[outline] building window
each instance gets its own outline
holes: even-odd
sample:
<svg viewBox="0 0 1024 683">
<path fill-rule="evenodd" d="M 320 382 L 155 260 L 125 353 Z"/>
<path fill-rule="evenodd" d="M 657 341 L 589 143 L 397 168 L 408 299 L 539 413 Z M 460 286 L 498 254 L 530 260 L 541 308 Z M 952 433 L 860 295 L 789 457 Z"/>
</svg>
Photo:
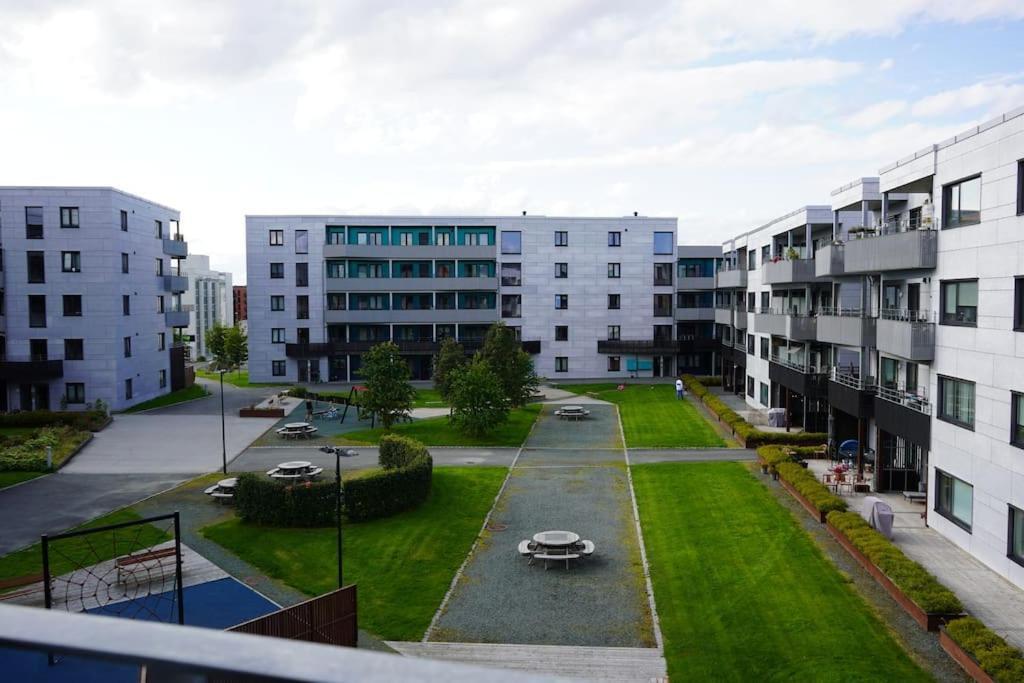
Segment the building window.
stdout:
<svg viewBox="0 0 1024 683">
<path fill-rule="evenodd" d="M 756 269 L 756 261 L 757 253 L 754 249 L 748 252 L 748 259 L 747 270 L 752 271 Z"/>
<path fill-rule="evenodd" d="M 568 231 L 554 231 L 554 246 L 559 247 L 564 247 L 568 246 Z"/>
<path fill-rule="evenodd" d="M 450 232 L 446 231 L 438 231 L 435 235 L 435 244 L 438 246 L 450 246 L 452 237 Z"/>
<path fill-rule="evenodd" d="M 608 247 L 621 247 L 621 232 L 617 231 L 608 231 Z"/>
<path fill-rule="evenodd" d="M 158 372 L 158 383 L 160 389 L 166 388 L 167 384 L 167 371 L 164 369 L 160 369 Z"/>
<path fill-rule="evenodd" d="M 653 315 L 656 317 L 672 317 L 672 294 L 653 294 Z"/>
<path fill-rule="evenodd" d="M 501 286 L 521 286 L 521 263 L 502 263 L 501 268 Z"/>
<path fill-rule="evenodd" d="M 564 310 L 568 309 L 568 294 L 555 294 L 555 308 L 558 310 Z"/>
<path fill-rule="evenodd" d="M 157 295 L 157 312 L 161 314 L 165 312 L 165 301 L 163 295 Z"/>
<path fill-rule="evenodd" d="M 456 307 L 456 297 L 454 293 L 443 293 L 439 292 L 435 294 L 435 309 L 442 310 L 454 310 Z"/>
<path fill-rule="evenodd" d="M 271 302 L 270 311 L 285 311 L 284 299 L 284 295 L 271 295 Z"/>
<path fill-rule="evenodd" d="M 769 407 L 769 385 L 763 382 L 759 382 L 760 402 L 762 406 Z"/>
<path fill-rule="evenodd" d="M 131 378 L 124 380 L 124 387 L 125 399 L 128 400 L 132 399 L 133 395 L 133 381 Z"/>
<path fill-rule="evenodd" d="M 972 530 L 973 516 L 973 486 L 941 470 L 936 469 L 935 511 L 969 532 Z"/>
<path fill-rule="evenodd" d="M 162 332 L 157 333 L 157 342 L 158 340 L 157 349 L 158 351 L 162 351 L 166 350 L 166 334 Z"/>
<path fill-rule="evenodd" d="M 752 356 L 755 355 L 755 335 L 749 334 L 748 333 L 746 341 L 746 350 L 747 354 Z"/>
<path fill-rule="evenodd" d="M 621 330 L 621 326 L 617 325 L 607 325 L 607 339 L 611 341 L 615 341 L 620 339 Z"/>
<path fill-rule="evenodd" d="M 81 404 L 85 403 L 85 392 L 84 383 L 66 383 L 65 388 L 65 396 L 67 404 Z"/>
<path fill-rule="evenodd" d="M 61 228 L 68 229 L 75 229 L 79 228 L 79 211 L 78 207 L 60 207 Z"/>
<path fill-rule="evenodd" d="M 1011 505 L 1009 507 L 1009 520 L 1008 539 L 1007 556 L 1018 564 L 1024 565 L 1024 511 Z"/>
<path fill-rule="evenodd" d="M 501 295 L 501 314 L 503 318 L 517 318 L 521 317 L 521 295 Z"/>
<path fill-rule="evenodd" d="M 125 274 L 129 273 L 129 253 L 121 253 L 121 273 Z"/>
<path fill-rule="evenodd" d="M 564 279 L 568 277 L 568 263 L 554 263 L 554 277 L 557 279 Z"/>
<path fill-rule="evenodd" d="M 31 251 L 26 252 L 27 272 L 27 279 L 28 283 L 45 283 L 45 269 L 44 252 L 40 251 Z"/>
<path fill-rule="evenodd" d="M 64 251 L 62 254 L 62 272 L 73 273 L 81 273 L 80 252 L 76 251 Z"/>
<path fill-rule="evenodd" d="M 753 398 L 755 390 L 755 381 L 753 377 L 748 375 L 746 378 L 746 392 L 748 397 Z"/>
<path fill-rule="evenodd" d="M 939 408 L 938 419 L 969 429 L 974 430 L 975 396 L 975 383 L 948 377 L 939 376 L 938 380 L 939 400 Z"/>
<path fill-rule="evenodd" d="M 944 216 L 943 225 L 944 229 L 976 224 L 980 222 L 981 205 L 980 201 L 981 189 L 981 176 L 963 180 L 943 187 L 943 212 Z"/>
<path fill-rule="evenodd" d="M 501 231 L 501 254 L 521 254 L 521 231 Z"/>
<path fill-rule="evenodd" d="M 122 295 L 122 308 L 124 316 L 130 316 L 130 295 Z"/>
<path fill-rule="evenodd" d="M 45 295 L 28 295 L 29 311 L 29 327 L 36 328 L 43 328 L 47 327 L 46 303 L 46 299 Z"/>
<path fill-rule="evenodd" d="M 125 358 L 130 358 L 132 355 L 132 345 L 131 343 L 132 339 L 129 335 L 123 338 L 123 354 Z"/>
<path fill-rule="evenodd" d="M 568 372 L 568 357 L 555 357 L 555 371 L 561 373 Z"/>
<path fill-rule="evenodd" d="M 308 254 L 308 230 L 295 230 L 295 254 Z"/>
<path fill-rule="evenodd" d="M 64 360 L 84 360 L 84 344 L 83 339 L 64 339 Z"/>
<path fill-rule="evenodd" d="M 81 295 L 63 295 L 63 316 L 78 317 L 82 316 L 82 299 Z"/>
<path fill-rule="evenodd" d="M 120 225 L 121 231 L 128 232 L 128 212 L 125 210 L 120 210 Z"/>
<path fill-rule="evenodd" d="M 620 371 L 621 367 L 621 356 L 608 356 L 608 372 L 616 372 Z"/>
<path fill-rule="evenodd" d="M 284 279 L 284 262 L 270 262 L 270 279 Z"/>
<path fill-rule="evenodd" d="M 271 328 L 271 343 L 285 343 L 285 328 Z"/>
<path fill-rule="evenodd" d="M 283 360 L 273 360 L 272 363 L 272 376 L 286 376 L 286 362 Z"/>
<path fill-rule="evenodd" d="M 298 295 L 296 298 L 296 319 L 309 319 L 309 299 L 308 295 Z"/>
<path fill-rule="evenodd" d="M 941 283 L 941 323 L 945 325 L 955 325 L 975 327 L 977 323 L 978 293 L 978 280 L 966 280 L 964 281 L 945 281 Z"/>
<path fill-rule="evenodd" d="M 560 325 L 555 327 L 555 341 L 568 341 L 568 326 Z"/>
<path fill-rule="evenodd" d="M 608 310 L 619 310 L 621 303 L 621 294 L 608 294 L 608 304 L 607 306 Z"/>
<path fill-rule="evenodd" d="M 1020 448 L 1024 448 L 1024 394 L 1016 392 L 1011 392 L 1011 426 L 1010 443 Z"/>
<path fill-rule="evenodd" d="M 43 211 L 42 207 L 25 207 L 26 233 L 26 239 L 43 239 Z"/>
<path fill-rule="evenodd" d="M 1017 215 L 1024 215 L 1024 158 L 1018 162 L 1017 171 L 1017 188 L 1016 192 L 1017 206 Z"/>
<path fill-rule="evenodd" d="M 673 263 L 654 263 L 654 285 L 659 286 L 671 286 L 673 283 Z"/>
<path fill-rule="evenodd" d="M 164 262 L 162 258 L 156 258 L 156 276 L 164 276 Z"/>
<path fill-rule="evenodd" d="M 608 278 L 613 278 L 613 279 L 621 277 L 621 263 L 607 263 L 607 274 Z"/>
<path fill-rule="evenodd" d="M 674 255 L 675 247 L 674 233 L 670 232 L 654 232 L 654 248 L 653 253 L 657 255 Z"/>
<path fill-rule="evenodd" d="M 155 236 L 159 239 L 163 238 L 163 229 L 162 221 L 158 220 L 154 220 L 155 232 Z"/>
<path fill-rule="evenodd" d="M 269 231 L 269 246 L 284 246 L 284 231 L 280 229 L 273 229 Z"/>
<path fill-rule="evenodd" d="M 768 360 L 770 356 L 770 341 L 768 336 L 764 336 L 760 338 L 760 359 Z"/>
<path fill-rule="evenodd" d="M 328 293 L 327 298 L 327 304 L 328 310 L 346 310 L 346 294 L 342 293 Z"/>
<path fill-rule="evenodd" d="M 1013 329 L 1017 331 L 1024 331 L 1024 277 L 1019 277 L 1015 279 L 1014 300 L 1014 316 Z"/>
<path fill-rule="evenodd" d="M 308 275 L 309 271 L 307 262 L 295 263 L 295 275 L 296 279 L 295 283 L 296 287 L 308 287 Z"/>
</svg>

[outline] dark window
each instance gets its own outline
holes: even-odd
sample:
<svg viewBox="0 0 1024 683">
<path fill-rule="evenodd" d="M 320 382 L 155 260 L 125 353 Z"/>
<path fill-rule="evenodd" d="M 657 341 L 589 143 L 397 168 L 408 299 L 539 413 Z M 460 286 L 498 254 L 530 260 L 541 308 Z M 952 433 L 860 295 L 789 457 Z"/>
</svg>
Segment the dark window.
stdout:
<svg viewBox="0 0 1024 683">
<path fill-rule="evenodd" d="M 568 294 L 555 294 L 555 308 L 559 310 L 563 310 L 568 309 Z"/>
<path fill-rule="evenodd" d="M 84 360 L 84 344 L 83 339 L 64 339 L 64 360 Z"/>
<path fill-rule="evenodd" d="M 608 304 L 607 308 L 610 310 L 620 310 L 621 298 L 620 294 L 608 294 Z"/>
<path fill-rule="evenodd" d="M 973 518 L 973 486 L 941 470 L 936 469 L 935 511 L 969 532 L 972 530 Z"/>
<path fill-rule="evenodd" d="M 270 279 L 284 279 L 284 262 L 270 262 Z"/>
<path fill-rule="evenodd" d="M 165 313 L 165 303 L 164 296 L 160 295 L 157 298 L 157 313 Z"/>
<path fill-rule="evenodd" d="M 1017 207 L 1017 215 L 1024 215 L 1024 160 L 1019 160 L 1017 168 L 1017 187 L 1016 191 Z"/>
<path fill-rule="evenodd" d="M 568 371 L 568 357 L 555 357 L 555 371 L 560 373 Z"/>
<path fill-rule="evenodd" d="M 659 286 L 671 286 L 673 283 L 673 263 L 654 263 L 654 285 Z"/>
<path fill-rule="evenodd" d="M 60 207 L 61 228 L 70 229 L 75 229 L 79 228 L 79 211 L 78 207 Z"/>
<path fill-rule="evenodd" d="M 272 376 L 285 376 L 286 372 L 286 362 L 282 360 L 276 360 L 272 362 Z"/>
<path fill-rule="evenodd" d="M 130 295 L 122 295 L 122 307 L 124 316 L 130 316 Z"/>
<path fill-rule="evenodd" d="M 1018 277 L 1015 279 L 1014 300 L 1014 314 L 1013 329 L 1017 331 L 1024 331 L 1024 277 Z"/>
<path fill-rule="evenodd" d="M 48 341 L 45 339 L 32 339 L 30 342 L 30 357 L 32 361 L 44 361 L 48 360 Z"/>
<path fill-rule="evenodd" d="M 158 239 L 163 237 L 163 226 L 162 221 L 158 220 L 154 220 L 155 231 L 155 235 Z"/>
<path fill-rule="evenodd" d="M 755 355 L 755 336 L 751 334 L 747 336 L 746 343 L 746 353 L 751 356 Z"/>
<path fill-rule="evenodd" d="M 44 252 L 40 251 L 30 251 L 26 252 L 27 268 L 27 279 L 28 283 L 45 283 L 45 275 Z"/>
<path fill-rule="evenodd" d="M 271 311 L 285 311 L 284 300 L 284 295 L 271 295 Z"/>
<path fill-rule="evenodd" d="M 132 339 L 129 335 L 123 338 L 123 354 L 126 359 L 132 356 Z"/>
<path fill-rule="evenodd" d="M 980 199 L 981 191 L 981 176 L 963 180 L 943 187 L 943 229 L 967 225 L 980 223 L 981 203 Z"/>
<path fill-rule="evenodd" d="M 568 263 L 554 263 L 554 277 L 557 279 L 563 279 L 568 277 Z"/>
<path fill-rule="evenodd" d="M 269 230 L 269 246 L 284 246 L 284 231 L 279 229 Z"/>
<path fill-rule="evenodd" d="M 760 402 L 763 406 L 768 407 L 769 405 L 769 387 L 766 383 L 760 382 L 759 384 L 760 398 Z"/>
<path fill-rule="evenodd" d="M 81 295 L 63 295 L 63 316 L 77 317 L 82 315 L 82 299 Z"/>
<path fill-rule="evenodd" d="M 455 293 L 436 293 L 435 298 L 435 309 L 446 310 L 454 310 L 456 307 L 456 298 Z"/>
<path fill-rule="evenodd" d="M 568 341 L 568 326 L 555 326 L 555 341 Z"/>
<path fill-rule="evenodd" d="M 47 327 L 46 303 L 46 299 L 45 295 L 28 295 L 29 309 L 29 326 L 33 328 L 43 328 Z"/>
<path fill-rule="evenodd" d="M 608 356 L 608 372 L 616 372 L 620 371 L 621 365 L 621 356 Z"/>
<path fill-rule="evenodd" d="M 607 339 L 611 341 L 615 341 L 620 339 L 621 330 L 621 326 L 617 325 L 607 325 Z"/>
<path fill-rule="evenodd" d="M 554 246 L 559 247 L 563 247 L 568 246 L 568 231 L 556 231 L 554 234 Z"/>
<path fill-rule="evenodd" d="M 164 260 L 161 258 L 155 258 L 156 266 L 156 276 L 163 276 L 164 272 Z"/>
<path fill-rule="evenodd" d="M 653 253 L 657 255 L 674 255 L 675 249 L 675 237 L 673 232 L 654 232 L 654 248 Z"/>
<path fill-rule="evenodd" d="M 25 207 L 26 233 L 26 239 L 43 239 L 43 211 L 42 207 Z"/>
<path fill-rule="evenodd" d="M 1007 552 L 1007 556 L 1018 564 L 1024 565 L 1024 511 L 1011 505 L 1008 506 L 1009 512 L 1009 522 Z"/>
<path fill-rule="evenodd" d="M 673 325 L 653 325 L 653 338 L 657 341 L 672 341 Z"/>
<path fill-rule="evenodd" d="M 1024 448 L 1024 394 L 1016 392 L 1011 392 L 1011 426 L 1010 443 L 1020 448 Z"/>
<path fill-rule="evenodd" d="M 975 383 L 943 376 L 939 376 L 938 380 L 939 400 L 939 407 L 938 418 L 968 429 L 974 429 L 975 406 Z"/>
<path fill-rule="evenodd" d="M 71 404 L 81 404 L 85 402 L 85 387 L 84 383 L 66 383 L 65 388 L 65 393 L 66 403 Z"/>
<path fill-rule="evenodd" d="M 521 263 L 502 263 L 501 268 L 501 286 L 521 286 Z"/>
<path fill-rule="evenodd" d="M 621 247 L 621 232 L 617 231 L 608 231 L 608 247 Z"/>
<path fill-rule="evenodd" d="M 765 336 L 760 338 L 760 358 L 763 359 L 768 360 L 770 356 L 770 344 L 769 337 Z"/>
<path fill-rule="evenodd" d="M 941 323 L 945 325 L 976 326 L 977 322 L 978 296 L 978 280 L 966 280 L 964 281 L 945 281 L 941 283 Z"/>
<path fill-rule="evenodd" d="M 121 253 L 121 271 L 125 274 L 129 273 L 129 253 Z"/>
<path fill-rule="evenodd" d="M 120 210 L 120 225 L 121 231 L 128 232 L 128 212 L 125 210 Z"/>
<path fill-rule="evenodd" d="M 271 343 L 285 343 L 285 328 L 271 328 Z"/>
<path fill-rule="evenodd" d="M 653 294 L 653 315 L 656 317 L 672 317 L 672 295 L 668 294 Z"/>
<path fill-rule="evenodd" d="M 295 254 L 308 254 L 308 230 L 295 230 Z"/>
<path fill-rule="evenodd" d="M 166 334 L 162 332 L 157 334 L 157 351 L 164 351 L 166 348 Z"/>
<path fill-rule="evenodd" d="M 342 293 L 327 293 L 327 304 L 328 310 L 346 310 L 346 294 Z"/>
<path fill-rule="evenodd" d="M 608 278 L 621 278 L 621 267 L 620 263 L 607 263 L 607 272 Z"/>
<path fill-rule="evenodd" d="M 296 319 L 309 319 L 309 299 L 308 295 L 298 295 L 296 298 Z"/>
<path fill-rule="evenodd" d="M 128 400 L 132 399 L 133 395 L 133 381 L 130 377 L 129 379 L 124 380 L 125 399 Z"/>
<path fill-rule="evenodd" d="M 521 254 L 521 231 L 501 231 L 501 254 Z"/>
<path fill-rule="evenodd" d="M 522 309 L 521 302 L 522 296 L 517 294 L 515 295 L 501 295 L 501 314 L 503 318 L 517 318 L 521 317 Z"/>
<path fill-rule="evenodd" d="M 755 389 L 755 381 L 753 377 L 747 375 L 746 380 L 746 392 L 748 397 L 753 398 Z"/>
<path fill-rule="evenodd" d="M 752 250 L 747 253 L 748 259 L 747 270 L 752 271 L 756 269 L 756 262 L 757 252 L 754 250 Z"/>
<path fill-rule="evenodd" d="M 166 388 L 167 382 L 167 371 L 164 369 L 160 369 L 158 372 L 158 382 L 159 388 Z"/>
<path fill-rule="evenodd" d="M 62 272 L 73 273 L 81 273 L 80 252 L 76 251 L 64 251 L 62 254 Z"/>
<path fill-rule="evenodd" d="M 308 287 L 308 263 L 302 262 L 304 263 L 296 263 L 295 267 L 296 287 Z"/>
</svg>

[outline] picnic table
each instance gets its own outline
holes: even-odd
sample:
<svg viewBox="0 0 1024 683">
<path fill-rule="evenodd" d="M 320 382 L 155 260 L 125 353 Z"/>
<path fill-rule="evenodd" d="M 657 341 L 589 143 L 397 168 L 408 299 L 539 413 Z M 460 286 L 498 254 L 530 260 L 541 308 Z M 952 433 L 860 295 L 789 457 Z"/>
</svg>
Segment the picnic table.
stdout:
<svg viewBox="0 0 1024 683">
<path fill-rule="evenodd" d="M 567 405 L 555 411 L 555 415 L 561 419 L 570 420 L 579 420 L 587 418 L 590 413 L 581 406 L 573 405 Z"/>
<path fill-rule="evenodd" d="M 234 497 L 237 486 L 237 477 L 229 477 L 219 481 L 214 485 L 207 488 L 204 492 L 207 495 L 220 502 L 230 502 Z"/>
<path fill-rule="evenodd" d="M 292 423 L 287 423 L 282 427 L 276 430 L 277 434 L 283 438 L 309 438 L 317 433 L 318 428 L 307 422 L 296 422 Z"/>
<path fill-rule="evenodd" d="M 533 537 L 532 543 L 524 540 L 519 545 L 519 551 L 521 555 L 530 557 L 530 564 L 536 559 L 544 560 L 546 569 L 550 561 L 564 561 L 568 571 L 570 560 L 577 560 L 583 557 L 589 557 L 594 551 L 594 545 L 592 541 L 582 541 L 578 533 L 568 531 L 551 530 L 536 533 Z"/>
<path fill-rule="evenodd" d="M 277 467 L 268 471 L 267 474 L 274 479 L 289 481 L 314 479 L 322 473 L 323 468 L 314 466 L 309 461 L 291 461 L 280 463 Z"/>
</svg>

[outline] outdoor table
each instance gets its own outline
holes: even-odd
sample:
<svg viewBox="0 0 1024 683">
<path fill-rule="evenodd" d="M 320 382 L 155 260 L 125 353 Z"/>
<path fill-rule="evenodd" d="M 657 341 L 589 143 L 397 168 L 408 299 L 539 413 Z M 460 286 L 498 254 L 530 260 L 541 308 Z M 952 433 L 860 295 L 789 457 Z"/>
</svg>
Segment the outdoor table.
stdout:
<svg viewBox="0 0 1024 683">
<path fill-rule="evenodd" d="M 222 489 L 229 489 L 234 490 L 237 486 L 237 477 L 232 477 L 230 478 L 223 479 L 218 482 L 217 486 Z"/>
<path fill-rule="evenodd" d="M 312 425 L 306 422 L 298 422 L 294 423 L 288 423 L 284 425 L 284 428 L 288 430 L 298 431 L 303 430 L 308 428 Z"/>
<path fill-rule="evenodd" d="M 536 533 L 533 537 L 533 540 L 540 545 L 549 548 L 567 548 L 579 542 L 581 537 L 573 532 L 554 530 Z"/>
<path fill-rule="evenodd" d="M 311 467 L 311 463 L 307 461 L 290 461 L 278 464 L 278 469 L 284 473 L 293 474 L 299 474 L 304 472 Z"/>
</svg>

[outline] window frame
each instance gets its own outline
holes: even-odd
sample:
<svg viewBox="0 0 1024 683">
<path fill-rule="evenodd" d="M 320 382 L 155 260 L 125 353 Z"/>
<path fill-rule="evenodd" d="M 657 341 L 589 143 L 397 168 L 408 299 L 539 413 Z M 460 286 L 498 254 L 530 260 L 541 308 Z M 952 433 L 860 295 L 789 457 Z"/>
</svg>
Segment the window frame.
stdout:
<svg viewBox="0 0 1024 683">
<path fill-rule="evenodd" d="M 286 343 L 286 328 L 281 327 L 279 328 L 271 328 L 271 344 L 282 344 Z"/>
<path fill-rule="evenodd" d="M 982 175 L 981 173 L 965 177 L 943 185 L 942 188 L 942 230 L 981 224 L 981 219 Z M 975 180 L 978 180 L 978 219 L 975 221 L 965 222 L 959 221 L 950 225 L 949 219 L 951 214 L 952 194 L 953 189 Z M 957 211 L 958 215 L 961 211 L 958 205 Z"/>
<path fill-rule="evenodd" d="M 84 338 L 66 338 L 63 340 L 64 346 L 63 357 L 65 361 L 69 361 L 84 360 Z M 68 351 L 69 349 L 75 351 L 74 353 Z"/>
<path fill-rule="evenodd" d="M 522 266 L 521 262 L 504 262 L 501 264 L 500 279 L 501 286 L 506 287 L 513 286 L 517 287 L 522 286 Z M 506 268 L 515 273 L 514 278 L 506 275 L 505 270 Z"/>
<path fill-rule="evenodd" d="M 607 262 L 607 277 L 610 279 L 621 279 L 621 262 Z"/>
<path fill-rule="evenodd" d="M 298 262 L 294 264 L 295 266 L 295 287 L 309 287 L 309 266 L 308 262 Z"/>
<path fill-rule="evenodd" d="M 295 232 L 294 248 L 296 254 L 309 254 L 309 231 L 306 229 L 297 229 Z"/>
<path fill-rule="evenodd" d="M 128 214 L 127 210 L 120 210 L 120 228 L 122 232 L 128 232 Z"/>
<path fill-rule="evenodd" d="M 1007 557 L 1012 561 L 1024 567 L 1024 548 L 1020 555 L 1014 553 L 1014 534 L 1016 530 L 1015 513 L 1020 513 L 1020 518 L 1019 523 L 1024 529 L 1024 509 L 1019 508 L 1011 504 L 1008 504 L 1008 522 L 1007 545 Z"/>
<path fill-rule="evenodd" d="M 268 242 L 269 246 L 277 246 L 284 247 L 284 229 L 268 229 Z"/>
<path fill-rule="evenodd" d="M 272 368 L 272 376 L 279 377 L 283 376 L 287 376 L 287 368 L 286 361 L 282 360 L 271 360 Z M 278 370 L 280 367 L 280 373 Z"/>
<path fill-rule="evenodd" d="M 973 505 L 974 499 L 973 492 L 974 486 L 968 482 L 936 467 L 935 471 L 936 484 L 933 501 L 933 509 L 939 515 L 969 533 L 973 533 Z M 971 522 L 966 522 L 956 517 L 953 511 L 955 507 L 955 480 L 971 488 Z M 949 510 L 941 508 L 942 494 L 942 478 L 950 479 L 950 501 Z"/>
<path fill-rule="evenodd" d="M 968 380 L 964 380 L 954 377 L 938 374 L 937 379 L 938 401 L 936 413 L 936 418 L 942 421 L 971 431 L 975 431 L 974 422 L 976 418 L 976 404 L 977 400 L 976 389 L 976 383 Z M 974 390 L 971 403 L 972 421 L 968 423 L 959 419 L 958 417 L 945 414 L 944 406 L 945 408 L 946 381 L 965 384 L 969 384 Z"/>
<path fill-rule="evenodd" d="M 25 233 L 26 239 L 44 239 L 44 235 L 45 229 L 44 225 L 45 221 L 42 206 L 25 206 Z M 29 211 L 37 208 L 39 212 L 39 223 L 29 222 Z"/>
<path fill-rule="evenodd" d="M 621 340 L 621 325 L 616 324 L 614 325 L 607 325 L 606 333 L 606 337 L 608 341 L 617 341 Z"/>
<path fill-rule="evenodd" d="M 622 235 L 621 231 L 608 231 L 608 242 L 607 246 L 611 248 L 616 248 L 621 247 L 621 235 Z"/>
<path fill-rule="evenodd" d="M 555 310 L 568 310 L 568 294 L 555 294 Z"/>
<path fill-rule="evenodd" d="M 160 369 L 158 372 L 158 388 L 162 389 L 166 388 L 167 384 L 167 373 L 166 369 Z"/>
<path fill-rule="evenodd" d="M 609 293 L 607 303 L 607 310 L 621 310 L 621 293 Z M 613 300 L 615 305 L 613 307 Z M 611 298 L 614 297 L 614 300 Z"/>
<path fill-rule="evenodd" d="M 565 356 L 555 356 L 555 373 L 567 373 L 569 370 L 569 357 Z"/>
<path fill-rule="evenodd" d="M 621 356 L 615 355 L 608 356 L 607 371 L 610 372 L 621 372 Z"/>
<path fill-rule="evenodd" d="M 269 262 L 269 279 L 284 279 L 284 262 Z"/>
<path fill-rule="evenodd" d="M 569 245 L 568 231 L 554 231 L 554 247 L 568 247 Z"/>
<path fill-rule="evenodd" d="M 1020 159 L 1017 163 L 1016 201 L 1016 212 L 1018 216 L 1024 215 L 1024 159 Z"/>
<path fill-rule="evenodd" d="M 63 317 L 82 317 L 84 308 L 82 296 L 81 294 L 64 294 L 62 297 L 62 313 Z M 68 303 L 74 301 L 77 296 L 78 306 L 77 312 L 76 313 L 73 308 L 71 313 L 68 312 Z"/>
<path fill-rule="evenodd" d="M 77 405 L 85 403 L 85 382 L 67 382 L 65 385 L 65 402 L 70 405 Z M 71 396 L 70 387 L 76 387 L 75 397 Z"/>
<path fill-rule="evenodd" d="M 132 358 L 132 338 L 130 335 L 123 337 L 123 358 Z"/>
<path fill-rule="evenodd" d="M 561 341 L 565 342 L 569 341 L 568 337 L 569 333 L 569 329 L 568 325 L 556 325 L 554 329 L 554 341 Z"/>
<path fill-rule="evenodd" d="M 670 255 L 675 256 L 676 248 L 675 241 L 676 237 L 674 232 L 666 231 L 654 231 L 652 239 L 653 255 Z M 666 248 L 664 247 L 659 247 L 659 237 L 666 239 L 664 236 L 668 236 L 669 247 L 667 251 L 659 251 L 659 248 Z"/>
<path fill-rule="evenodd" d="M 271 295 L 270 311 L 275 312 L 285 312 L 285 299 L 284 295 Z M 275 303 L 280 301 L 280 306 L 275 308 Z"/>
<path fill-rule="evenodd" d="M 1016 276 L 1014 280 L 1014 308 L 1013 331 L 1024 331 L 1024 276 Z"/>
<path fill-rule="evenodd" d="M 60 209 L 60 229 L 80 229 L 79 215 L 80 217 L 79 207 L 63 206 Z M 66 223 L 65 219 L 65 212 L 67 212 L 68 219 Z"/>
<path fill-rule="evenodd" d="M 61 251 L 61 272 L 66 273 L 82 273 L 81 262 L 81 251 Z M 69 267 L 66 260 L 69 256 L 72 263 L 70 267 Z"/>
<path fill-rule="evenodd" d="M 1018 406 L 1018 399 L 1024 404 L 1024 393 L 1021 392 L 1011 391 L 1011 418 L 1009 444 L 1018 448 L 1024 449 L 1024 414 L 1023 405 Z"/>
<path fill-rule="evenodd" d="M 980 308 L 980 295 L 979 280 L 976 278 L 965 278 L 963 279 L 953 279 L 940 281 L 940 300 L 939 323 L 948 326 L 971 327 L 977 327 L 978 312 Z M 947 290 L 947 286 L 955 286 L 957 291 L 957 298 L 959 301 L 959 285 L 973 283 L 975 286 L 975 296 L 976 302 L 973 322 L 964 322 L 956 320 L 947 320 L 946 316 Z"/>
<path fill-rule="evenodd" d="M 554 265 L 554 279 L 568 279 L 568 262 L 555 262 Z"/>
<path fill-rule="evenodd" d="M 128 274 L 130 271 L 130 258 L 128 253 L 122 252 L 121 255 L 121 274 Z"/>
<path fill-rule="evenodd" d="M 122 316 L 131 316 L 131 300 L 130 295 L 126 294 L 122 294 Z"/>
<path fill-rule="evenodd" d="M 45 251 L 32 251 L 26 251 L 26 284 L 46 284 Z M 39 259 L 39 267 L 35 268 L 32 261 Z M 37 271 L 38 278 L 33 277 L 33 270 Z"/>
<path fill-rule="evenodd" d="M 522 253 L 522 231 L 508 230 L 502 230 L 499 235 L 500 245 L 500 253 L 503 254 L 517 255 Z M 516 244 L 506 248 L 506 234 L 510 237 L 515 236 Z"/>
<path fill-rule="evenodd" d="M 125 400 L 132 400 L 134 393 L 133 378 L 128 378 L 124 380 L 124 384 Z"/>
</svg>

